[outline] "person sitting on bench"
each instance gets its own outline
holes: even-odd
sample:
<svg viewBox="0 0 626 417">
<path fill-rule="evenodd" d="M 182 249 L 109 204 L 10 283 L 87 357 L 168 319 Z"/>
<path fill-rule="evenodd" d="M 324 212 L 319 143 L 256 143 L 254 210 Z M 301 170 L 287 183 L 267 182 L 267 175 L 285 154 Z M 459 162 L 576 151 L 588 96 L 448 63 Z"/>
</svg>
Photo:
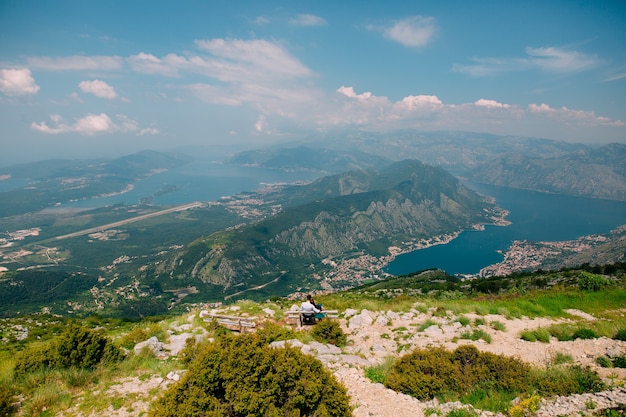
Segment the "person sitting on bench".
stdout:
<svg viewBox="0 0 626 417">
<path fill-rule="evenodd" d="M 320 312 L 321 310 L 316 307 L 312 302 L 312 296 L 309 294 L 306 301 L 302 303 L 301 307 L 302 317 L 302 322 L 305 323 L 311 324 L 315 323 L 315 314 Z"/>
</svg>

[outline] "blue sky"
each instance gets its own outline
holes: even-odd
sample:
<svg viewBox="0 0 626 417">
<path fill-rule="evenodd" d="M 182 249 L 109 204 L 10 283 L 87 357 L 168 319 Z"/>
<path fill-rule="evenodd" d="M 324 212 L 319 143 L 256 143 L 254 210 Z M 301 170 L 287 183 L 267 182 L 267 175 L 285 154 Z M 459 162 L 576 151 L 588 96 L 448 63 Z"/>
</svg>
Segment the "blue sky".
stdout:
<svg viewBox="0 0 626 417">
<path fill-rule="evenodd" d="M 593 144 L 626 143 L 626 1 L 197 1 L 26 1 L 0 0 L 0 166 L 40 158 L 117 156 L 143 149 L 163 150 L 190 145 L 255 147 L 310 138 L 329 132 L 361 131 L 390 132 L 401 129 L 470 131 L 545 138 Z"/>
</svg>

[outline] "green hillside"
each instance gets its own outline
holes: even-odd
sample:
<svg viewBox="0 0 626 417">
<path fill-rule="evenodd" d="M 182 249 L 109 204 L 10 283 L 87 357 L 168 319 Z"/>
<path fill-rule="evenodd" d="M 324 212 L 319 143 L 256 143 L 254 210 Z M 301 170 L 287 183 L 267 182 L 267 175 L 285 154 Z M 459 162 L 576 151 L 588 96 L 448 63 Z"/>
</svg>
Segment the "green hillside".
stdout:
<svg viewBox="0 0 626 417">
<path fill-rule="evenodd" d="M 292 187 L 264 197 L 268 204 L 280 204 L 285 208 L 280 213 L 249 225 L 218 233 L 197 241 L 147 273 L 162 282 L 204 282 L 222 287 L 224 292 L 211 295 L 218 298 L 235 294 L 252 287 L 264 286 L 244 295 L 258 299 L 272 295 L 287 295 L 303 285 L 315 288 L 320 286 L 310 278 L 328 269 L 323 260 L 342 260 L 356 255 L 369 254 L 375 256 L 388 255 L 388 247 L 413 239 L 426 238 L 472 227 L 477 224 L 494 222 L 496 208 L 465 187 L 453 176 L 440 169 L 434 168 L 420 162 L 407 160 L 399 162 L 381 170 L 360 170 L 326 177 L 304 186 Z"/>
</svg>

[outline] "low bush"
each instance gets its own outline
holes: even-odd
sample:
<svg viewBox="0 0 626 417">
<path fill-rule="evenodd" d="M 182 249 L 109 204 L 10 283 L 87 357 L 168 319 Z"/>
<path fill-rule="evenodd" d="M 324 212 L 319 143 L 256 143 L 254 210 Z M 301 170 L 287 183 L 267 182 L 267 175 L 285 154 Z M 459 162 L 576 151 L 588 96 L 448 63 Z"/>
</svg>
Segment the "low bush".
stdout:
<svg viewBox="0 0 626 417">
<path fill-rule="evenodd" d="M 579 273 L 578 280 L 578 286 L 581 290 L 586 291 L 599 291 L 605 288 L 610 283 L 607 279 L 600 275 L 591 273 L 589 272 L 583 271 Z"/>
<path fill-rule="evenodd" d="M 53 340 L 43 344 L 31 345 L 26 349 L 16 354 L 14 371 L 16 376 L 22 376 L 35 371 L 48 368 L 69 368 L 73 367 L 90 369 L 103 362 L 107 363 L 121 360 L 123 356 L 121 350 L 114 346 L 110 340 L 102 336 L 98 332 L 84 328 L 71 321 L 60 336 Z"/>
<path fill-rule="evenodd" d="M 272 323 L 266 323 L 263 327 L 259 328 L 256 333 L 258 337 L 262 339 L 266 344 L 279 340 L 286 340 L 295 339 L 297 335 L 292 329 Z"/>
<path fill-rule="evenodd" d="M 419 349 L 398 359 L 391 368 L 385 380 L 385 386 L 423 400 L 429 400 L 435 397 L 448 401 L 461 400 L 491 411 L 505 411 L 510 400 L 518 396 L 533 393 L 542 396 L 568 395 L 600 391 L 606 387 L 598 375 L 590 369 L 577 366 L 550 366 L 546 368 L 533 368 L 518 359 L 479 351 L 474 345 L 464 345 L 451 352 L 441 348 Z"/>
<path fill-rule="evenodd" d="M 583 367 L 576 365 L 560 367 L 551 366 L 545 369 L 535 369 L 532 384 L 540 395 L 545 396 L 553 396 L 560 395 L 564 396 L 589 392 L 595 392 L 603 390 L 606 387 L 599 376 L 588 367 Z"/>
<path fill-rule="evenodd" d="M 315 325 L 311 333 L 312 337 L 316 340 L 322 343 L 332 344 L 339 347 L 345 346 L 347 342 L 347 335 L 343 331 L 337 321 L 330 319 L 323 319 Z"/>
<path fill-rule="evenodd" d="M 573 339 L 596 339 L 599 337 L 597 333 L 591 329 L 585 328 L 580 328 L 573 333 Z"/>
<path fill-rule="evenodd" d="M 149 416 L 158 417 L 224 416 L 284 416 L 311 415 L 330 417 L 346 417 L 352 414 L 346 389 L 337 382 L 329 371 L 325 369 L 320 361 L 293 348 L 272 349 L 260 338 L 253 335 L 226 335 L 211 343 L 203 343 L 196 358 L 181 381 L 168 389 L 163 396 L 153 403 Z"/>
<path fill-rule="evenodd" d="M 540 407 L 541 401 L 541 397 L 535 393 L 525 398 L 520 399 L 520 400 L 517 404 L 513 405 L 509 408 L 508 413 L 509 417 L 525 417 L 529 415 L 531 416 L 535 416 Z"/>
<path fill-rule="evenodd" d="M 127 349 L 133 349 L 134 346 L 139 343 L 145 341 L 149 338 L 148 332 L 142 328 L 138 327 L 122 337 L 120 343 L 121 346 Z"/>
<path fill-rule="evenodd" d="M 481 353 L 474 345 L 464 345 L 451 352 L 442 348 L 424 349 L 419 349 L 400 358 L 391 369 L 385 383 L 387 387 L 413 396 L 421 400 L 431 399 L 446 392 L 454 392 L 458 395 L 465 394 L 478 387 L 483 386 L 507 390 L 523 390 L 530 371 L 529 367 L 518 359 L 501 356 L 489 353 Z"/>
</svg>

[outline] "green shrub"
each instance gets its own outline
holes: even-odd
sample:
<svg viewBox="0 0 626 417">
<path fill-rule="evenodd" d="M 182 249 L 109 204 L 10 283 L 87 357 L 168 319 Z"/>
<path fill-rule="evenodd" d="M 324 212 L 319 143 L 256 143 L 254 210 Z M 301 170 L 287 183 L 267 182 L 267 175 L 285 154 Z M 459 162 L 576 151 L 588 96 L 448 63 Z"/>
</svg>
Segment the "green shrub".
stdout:
<svg viewBox="0 0 626 417">
<path fill-rule="evenodd" d="M 103 358 L 108 340 L 96 332 L 82 327 L 74 323 L 69 323 L 56 342 L 57 366 L 64 368 L 75 366 L 81 368 L 94 368 Z"/>
<path fill-rule="evenodd" d="M 599 337 L 596 332 L 591 329 L 583 328 L 576 330 L 573 335 L 573 339 L 596 339 Z"/>
<path fill-rule="evenodd" d="M 581 290 L 586 291 L 599 291 L 606 287 L 610 282 L 605 278 L 600 275 L 583 271 L 578 274 L 578 285 Z"/>
<path fill-rule="evenodd" d="M 262 339 L 266 344 L 279 340 L 290 340 L 296 338 L 296 333 L 292 329 L 272 323 L 266 323 L 263 327 L 259 328 L 256 333 L 258 337 Z"/>
<path fill-rule="evenodd" d="M 122 352 L 107 339 L 95 331 L 84 328 L 74 323 L 69 323 L 61 335 L 54 340 L 43 344 L 35 344 L 16 354 L 14 371 L 17 376 L 23 376 L 29 373 L 48 368 L 68 368 L 72 367 L 83 368 L 92 368 L 102 362 L 109 363 L 121 360 L 123 356 Z"/>
<path fill-rule="evenodd" d="M 324 343 L 332 344 L 339 347 L 345 346 L 347 342 L 347 335 L 343 331 L 337 321 L 329 319 L 324 319 L 316 324 L 311 332 L 312 337 L 319 342 Z"/>
<path fill-rule="evenodd" d="M 389 388 L 413 396 L 421 400 L 428 400 L 448 389 L 456 392 L 461 388 L 459 384 L 461 377 L 459 368 L 453 364 L 452 353 L 442 348 L 434 348 L 432 349 L 419 349 L 399 359 L 390 371 L 385 384 Z"/>
<path fill-rule="evenodd" d="M 599 365 L 604 368 L 611 368 L 613 367 L 613 363 L 610 358 L 609 358 L 606 356 L 600 356 L 596 358 L 596 363 Z"/>
<path fill-rule="evenodd" d="M 57 353 L 56 348 L 53 343 L 47 342 L 43 344 L 35 344 L 29 345 L 27 349 L 16 353 L 14 371 L 16 376 L 20 377 L 25 375 L 51 366 L 55 364 L 57 360 Z"/>
<path fill-rule="evenodd" d="M 613 358 L 613 366 L 617 368 L 626 368 L 626 355 L 621 355 L 623 356 L 620 356 Z"/>
<path fill-rule="evenodd" d="M 535 393 L 534 393 L 528 397 L 522 399 L 516 404 L 510 407 L 507 414 L 511 417 L 525 417 L 529 415 L 532 416 L 536 415 L 537 411 L 539 410 L 541 401 L 541 397 Z"/>
<path fill-rule="evenodd" d="M 532 384 L 540 395 L 545 396 L 554 396 L 559 395 L 566 396 L 574 394 L 579 394 L 587 392 L 595 392 L 600 391 L 605 388 L 605 385 L 597 374 L 587 367 L 584 368 L 577 365 L 562 367 L 549 367 L 544 370 L 535 370 Z"/>
<path fill-rule="evenodd" d="M 135 345 L 148 339 L 149 339 L 148 332 L 142 328 L 137 327 L 129 333 L 122 337 L 120 344 L 123 347 L 127 349 L 132 349 Z"/>
<path fill-rule="evenodd" d="M 148 416 L 159 417 L 224 416 L 312 416 L 339 417 L 350 416 L 352 411 L 346 389 L 337 382 L 329 371 L 325 369 L 320 361 L 293 348 L 272 349 L 260 338 L 253 335 L 227 335 L 211 343 L 201 345 L 197 358 L 192 362 L 181 382 L 172 386 L 152 406 Z"/>
<path fill-rule="evenodd" d="M 400 358 L 391 369 L 385 383 L 387 387 L 413 396 L 421 400 L 427 400 L 445 393 L 454 393 L 458 396 L 469 392 L 479 387 L 491 387 L 504 390 L 521 390 L 525 388 L 530 370 L 529 366 L 517 359 L 488 353 L 481 353 L 474 345 L 464 345 L 451 352 L 441 348 L 419 349 Z"/>
</svg>

